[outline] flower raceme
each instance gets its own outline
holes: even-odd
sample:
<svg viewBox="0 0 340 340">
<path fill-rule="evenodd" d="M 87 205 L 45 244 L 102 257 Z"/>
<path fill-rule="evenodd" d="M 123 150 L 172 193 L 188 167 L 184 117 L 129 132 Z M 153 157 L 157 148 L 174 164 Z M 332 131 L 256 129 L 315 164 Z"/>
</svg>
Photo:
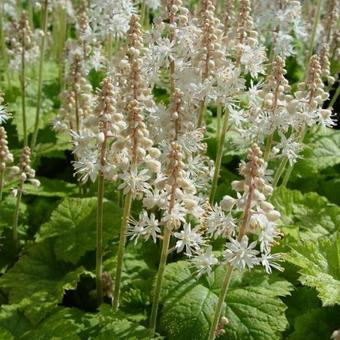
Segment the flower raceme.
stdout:
<svg viewBox="0 0 340 340">
<path fill-rule="evenodd" d="M 232 187 L 237 193 L 237 199 L 230 196 L 225 196 L 221 202 L 213 207 L 208 209 L 201 221 L 201 227 L 205 232 L 207 239 L 211 238 L 222 237 L 226 240 L 225 251 L 219 263 L 230 263 L 233 267 L 243 271 L 246 267 L 250 269 L 258 265 L 263 265 L 268 273 L 271 273 L 271 267 L 280 268 L 276 263 L 271 263 L 272 260 L 280 261 L 279 255 L 271 256 L 271 249 L 281 235 L 276 224 L 281 215 L 267 199 L 271 194 L 273 190 L 265 176 L 267 164 L 262 158 L 262 153 L 258 146 L 254 144 L 249 151 L 248 156 L 248 162 L 242 162 L 240 165 L 240 173 L 245 179 L 232 182 Z M 205 252 L 204 247 L 195 252 L 199 258 L 204 257 Z M 201 262 L 199 262 L 198 273 L 201 274 L 204 270 Z M 207 261 L 207 272 L 211 272 L 211 261 Z M 194 257 L 193 264 L 198 263 Z M 250 243 L 249 239 L 253 239 Z"/>
</svg>

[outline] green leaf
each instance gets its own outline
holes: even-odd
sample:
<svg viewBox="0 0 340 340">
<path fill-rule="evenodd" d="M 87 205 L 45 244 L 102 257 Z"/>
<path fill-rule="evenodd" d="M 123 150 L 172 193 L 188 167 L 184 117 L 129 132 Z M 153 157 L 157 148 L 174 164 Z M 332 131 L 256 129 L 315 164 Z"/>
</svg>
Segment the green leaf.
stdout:
<svg viewBox="0 0 340 340">
<path fill-rule="evenodd" d="M 70 308 L 56 307 L 38 324 L 32 325 L 22 312 L 22 308 L 27 305 L 27 301 L 23 304 L 15 305 L 5 305 L 0 308 L 0 339 L 15 339 L 28 340 L 35 339 L 39 340 L 52 339 L 62 340 L 66 338 L 72 340 L 84 339 L 93 340 L 97 339 L 104 340 L 108 339 L 117 340 L 146 340 L 157 339 L 150 336 L 150 330 L 134 322 L 127 319 L 123 313 L 112 313 L 112 308 L 108 305 L 101 305 L 97 313 L 87 313 L 75 308 Z"/>
<path fill-rule="evenodd" d="M 35 244 L 28 249 L 26 254 L 19 258 L 16 264 L 4 275 L 0 279 L 0 286 L 9 291 L 9 300 L 11 304 L 29 302 L 24 309 L 25 315 L 33 324 L 37 323 L 44 318 L 46 314 L 58 304 L 62 300 L 65 290 L 71 290 L 76 288 L 80 275 L 86 273 L 83 267 L 75 268 L 67 264 L 56 261 L 53 251 L 53 242 L 50 240 Z"/>
<path fill-rule="evenodd" d="M 327 199 L 315 193 L 302 194 L 301 192 L 280 187 L 273 193 L 272 202 L 276 208 L 281 212 L 282 218 L 281 217 L 284 233 L 290 234 L 295 230 L 300 238 L 305 239 L 317 239 L 323 236 L 327 236 L 339 230 L 340 222 L 340 207 L 334 204 L 329 203 Z"/>
<path fill-rule="evenodd" d="M 227 295 L 225 314 L 229 321 L 225 329 L 226 332 L 222 339 L 254 339 L 269 340 L 280 339 L 280 334 L 287 326 L 287 321 L 284 314 L 286 308 L 279 297 L 290 294 L 291 286 L 288 282 L 283 280 L 279 281 L 271 279 L 263 273 L 253 272 L 244 273 L 234 272 L 232 282 Z M 160 323 L 167 339 L 196 339 L 207 339 L 210 326 L 214 313 L 224 274 L 222 268 L 218 269 L 212 278 L 195 278 L 188 263 L 181 261 L 167 265 L 161 295 L 162 310 Z"/>
<path fill-rule="evenodd" d="M 287 260 L 299 268 L 300 277 L 299 281 L 303 284 L 310 287 L 316 288 L 318 295 L 322 302 L 323 306 L 330 306 L 336 304 L 340 304 L 340 238 L 337 234 L 334 240 L 328 239 L 320 239 L 316 241 L 306 241 L 292 246 L 292 251 L 287 256 Z"/>
<path fill-rule="evenodd" d="M 327 340 L 331 338 L 333 331 L 339 328 L 340 312 L 340 308 L 313 308 L 300 315 L 295 319 L 294 324 L 294 331 L 288 336 L 288 340 L 301 340 L 305 339 L 312 340 L 320 340 L 324 339 Z"/>
<path fill-rule="evenodd" d="M 74 308 L 64 308 L 58 307 L 38 325 L 32 328 L 30 331 L 26 332 L 22 338 L 23 340 L 38 339 L 51 339 L 51 338 L 60 340 L 65 339 L 67 334 L 67 340 L 76 340 L 80 339 L 78 334 L 83 326 L 80 322 L 83 312 Z"/>
<path fill-rule="evenodd" d="M 31 324 L 25 316 L 22 311 L 19 310 L 19 305 L 13 304 L 15 305 L 4 305 L 0 307 L 0 339 L 12 340 L 20 338 L 25 332 L 31 329 Z"/>
<path fill-rule="evenodd" d="M 124 315 L 119 314 L 114 315 L 110 306 L 106 305 L 102 305 L 98 314 L 91 315 L 87 314 L 91 323 L 95 327 L 86 330 L 85 334 L 88 336 L 85 338 L 103 340 L 109 339 L 120 340 L 150 340 L 154 338 L 150 334 L 150 330 L 136 323 L 124 318 Z"/>
<path fill-rule="evenodd" d="M 318 131 L 313 130 L 305 139 L 306 145 L 303 152 L 303 157 L 295 164 L 294 171 L 295 176 L 310 177 L 318 173 L 319 171 L 340 163 L 340 131 L 335 129 L 325 128 Z"/>
<path fill-rule="evenodd" d="M 76 264 L 87 251 L 95 250 L 96 246 L 96 220 L 97 198 L 92 198 L 66 198 L 52 214 L 50 221 L 42 226 L 37 238 L 37 242 L 56 237 L 54 245 L 54 249 L 57 259 Z M 121 209 L 111 202 L 104 202 L 103 239 L 104 245 L 112 239 L 114 234 L 118 232 L 119 228 Z"/>
<path fill-rule="evenodd" d="M 284 339 L 295 340 L 307 339 L 311 340 L 330 339 L 332 332 L 339 327 L 340 313 L 340 306 L 328 307 L 322 307 L 320 299 L 317 296 L 316 290 L 312 288 L 304 286 L 300 286 L 293 291 L 291 296 L 286 298 L 285 302 L 288 306 L 287 315 L 290 325 L 290 330 L 285 335 Z"/>
</svg>

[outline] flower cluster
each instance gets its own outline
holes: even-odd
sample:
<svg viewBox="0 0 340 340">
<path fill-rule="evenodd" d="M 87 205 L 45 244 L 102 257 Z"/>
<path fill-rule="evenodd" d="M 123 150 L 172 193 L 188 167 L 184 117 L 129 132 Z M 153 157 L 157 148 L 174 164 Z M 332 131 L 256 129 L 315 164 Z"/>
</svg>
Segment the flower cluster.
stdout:
<svg viewBox="0 0 340 340">
<path fill-rule="evenodd" d="M 28 181 L 29 182 L 34 186 L 38 187 L 40 186 L 40 182 L 39 180 L 35 178 L 35 171 L 31 166 L 31 151 L 29 147 L 25 146 L 22 150 L 18 166 L 16 167 L 12 167 L 12 172 L 16 174 L 18 176 L 19 182 L 19 188 L 17 189 L 13 189 L 12 193 L 15 197 L 17 195 L 18 191 L 23 191 L 23 187 L 24 183 Z"/>
<path fill-rule="evenodd" d="M 31 64 L 37 60 L 39 53 L 39 49 L 36 41 L 38 37 L 39 32 L 37 31 L 33 33 L 29 24 L 28 18 L 26 13 L 27 12 L 23 11 L 18 21 L 13 20 L 8 35 L 8 42 L 9 48 L 8 52 L 10 56 L 10 60 L 9 67 L 14 70 L 20 71 L 23 66 L 23 63 Z"/>
<path fill-rule="evenodd" d="M 12 154 L 9 150 L 6 129 L 5 131 L 4 127 L 0 126 L 0 173 L 3 174 L 8 164 L 12 163 L 14 159 Z"/>
<path fill-rule="evenodd" d="M 285 58 L 295 53 L 295 38 L 304 41 L 307 35 L 304 21 L 302 15 L 302 7 L 300 1 L 274 1 L 262 0 L 257 2 L 254 9 L 255 24 L 262 36 L 265 36 L 267 43 L 271 45 L 271 48 L 274 54 Z"/>
<path fill-rule="evenodd" d="M 240 165 L 240 173 L 244 179 L 239 181 L 232 182 L 232 187 L 237 193 L 237 199 L 230 196 L 225 196 L 221 202 L 210 209 L 208 209 L 201 221 L 201 228 L 205 230 L 205 234 L 214 238 L 221 237 L 227 240 L 223 257 L 220 261 L 228 263 L 239 270 L 250 269 L 257 265 L 263 265 L 268 273 L 271 273 L 272 268 L 281 269 L 277 262 L 281 261 L 280 260 L 279 254 L 271 254 L 271 248 L 276 243 L 276 239 L 280 238 L 280 233 L 277 228 L 277 222 L 281 215 L 267 199 L 272 194 L 273 188 L 268 184 L 265 176 L 267 164 L 262 158 L 262 153 L 259 147 L 255 143 L 250 149 L 248 155 L 248 162 L 242 162 Z M 213 265 L 219 263 L 218 258 L 212 254 L 212 248 L 208 247 L 206 250 L 202 249 L 198 252 L 198 256 L 193 259 L 193 263 L 197 266 L 199 274 L 210 273 Z M 253 238 L 252 242 L 248 241 Z"/>
</svg>

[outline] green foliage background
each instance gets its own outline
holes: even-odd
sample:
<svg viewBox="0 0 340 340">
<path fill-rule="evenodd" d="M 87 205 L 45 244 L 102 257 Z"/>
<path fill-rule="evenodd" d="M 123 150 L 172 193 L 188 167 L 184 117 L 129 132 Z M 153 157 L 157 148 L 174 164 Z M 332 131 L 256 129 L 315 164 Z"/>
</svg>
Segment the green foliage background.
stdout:
<svg viewBox="0 0 340 340">
<path fill-rule="evenodd" d="M 72 174 L 70 141 L 52 130 L 50 124 L 59 107 L 59 70 L 56 62 L 48 61 L 45 65 L 43 89 L 43 113 L 33 165 L 42 184 L 39 189 L 27 184 L 20 210 L 20 229 L 21 251 L 17 254 L 11 241 L 11 223 L 16 201 L 8 194 L 15 183 L 7 183 L 5 190 L 6 196 L 0 208 L 0 339 L 83 339 L 151 339 L 147 328 L 154 280 L 158 264 L 160 248 L 151 242 L 137 245 L 128 244 L 123 273 L 121 313 L 113 314 L 108 301 L 97 309 L 94 294 L 96 189 L 95 185 L 87 185 L 80 196 L 78 184 Z M 281 226 L 284 237 L 276 250 L 286 253 L 285 271 L 269 276 L 262 272 L 235 273 L 225 303 L 225 314 L 229 321 L 222 339 L 239 340 L 273 340 L 277 339 L 302 340 L 318 340 L 329 339 L 333 331 L 340 327 L 340 131 L 315 129 L 306 135 L 303 156 L 294 169 L 288 188 L 281 188 L 275 192 L 272 202 L 282 214 Z M 171 254 L 166 268 L 165 279 L 161 294 L 161 306 L 157 339 L 206 340 L 222 280 L 223 268 L 217 269 L 211 277 L 196 278 L 190 265 L 177 255 Z M 121 198 L 112 185 L 106 185 L 104 215 L 105 271 L 113 275 L 121 211 Z M 3 63 L 1 85 L 9 109 L 15 118 L 6 125 L 11 147 L 18 158 L 23 135 L 20 116 L 20 88 L 17 76 L 8 84 Z M 221 176 L 217 193 L 217 199 L 230 192 L 230 182 L 238 177 L 237 165 L 245 150 L 234 151 L 235 136 L 231 134 L 227 138 Z M 28 81 L 28 130 L 32 132 L 34 122 L 37 81 L 34 67 Z M 207 137 L 209 156 L 213 159 L 216 152 L 216 119 L 212 113 L 208 121 Z M 299 80 L 298 67 L 292 63 L 288 68 L 290 79 Z M 102 74 L 91 71 L 91 79 L 94 89 L 99 84 Z"/>
</svg>

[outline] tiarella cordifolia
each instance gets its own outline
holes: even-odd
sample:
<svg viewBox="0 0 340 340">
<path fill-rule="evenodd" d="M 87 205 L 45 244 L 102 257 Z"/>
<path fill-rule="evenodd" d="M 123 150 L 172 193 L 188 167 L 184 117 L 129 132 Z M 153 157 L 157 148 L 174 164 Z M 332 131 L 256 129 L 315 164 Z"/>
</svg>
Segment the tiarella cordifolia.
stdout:
<svg viewBox="0 0 340 340">
<path fill-rule="evenodd" d="M 103 40 L 107 39 L 111 33 L 114 37 L 120 37 L 124 36 L 127 32 L 129 28 L 129 23 L 131 16 L 135 13 L 135 9 L 132 1 L 128 0 L 119 0 L 115 1 L 107 0 L 94 0 L 96 1 L 91 1 L 88 14 L 89 18 L 89 22 L 93 32 L 99 39 Z"/>
<path fill-rule="evenodd" d="M 218 72 L 219 67 L 224 59 L 224 50 L 221 48 L 223 35 L 223 26 L 218 18 L 214 14 L 215 8 L 212 1 L 208 0 L 204 0 L 202 3 L 202 8 L 198 20 L 198 24 L 201 30 L 197 47 L 197 52 L 193 60 L 193 66 L 198 68 L 200 74 L 201 80 L 200 88 L 196 90 L 196 95 L 198 95 L 199 102 L 199 106 L 197 122 L 197 126 L 201 127 L 203 121 L 206 104 L 207 94 L 211 85 L 212 80 L 210 79 L 212 74 Z"/>
<path fill-rule="evenodd" d="M 81 52 L 77 50 L 71 53 L 69 57 L 70 61 L 69 69 L 67 73 L 66 84 L 66 88 L 61 95 L 62 105 L 59 113 L 54 122 L 54 129 L 64 131 L 69 129 L 73 131 L 73 138 L 76 143 L 78 139 L 81 139 L 83 134 L 86 133 L 88 126 L 91 126 L 93 121 L 93 114 L 92 116 L 94 102 L 94 98 L 92 94 L 92 88 L 86 77 L 86 72 Z"/>
<path fill-rule="evenodd" d="M 89 22 L 88 13 L 88 2 L 85 0 L 80 3 L 79 10 L 79 17 L 77 23 L 77 30 L 79 42 L 79 46 L 73 47 L 81 50 L 84 67 L 87 74 L 91 69 L 98 71 L 103 69 L 105 64 L 105 59 L 103 51 L 101 44 L 101 41 L 97 39 L 96 35 L 94 35 Z M 112 40 L 107 43 L 111 45 L 107 49 L 112 49 Z"/>
<path fill-rule="evenodd" d="M 13 156 L 8 147 L 7 135 L 6 131 L 4 127 L 0 126 L 0 203 L 1 205 L 2 197 L 2 191 L 5 179 L 5 173 L 8 166 L 10 164 L 13 162 Z"/>
<path fill-rule="evenodd" d="M 325 43 L 331 44 L 334 39 L 335 34 L 339 31 L 337 27 L 338 23 L 339 15 L 339 4 L 337 0 L 328 0 L 327 3 L 325 12 L 323 20 L 323 34 L 322 38 Z"/>
<path fill-rule="evenodd" d="M 327 43 L 323 43 L 320 49 L 320 56 L 319 54 L 320 61 L 320 65 L 322 72 L 322 79 L 329 85 L 333 85 L 335 81 L 335 78 L 331 75 L 330 68 L 329 51 L 329 47 Z"/>
<path fill-rule="evenodd" d="M 250 2 L 249 0 L 240 0 L 235 31 L 230 33 L 229 35 L 233 49 L 233 53 L 236 60 L 236 67 L 242 67 L 246 73 L 250 73 L 252 77 L 256 77 L 260 73 L 264 72 L 263 64 L 266 58 L 265 50 L 263 46 L 261 46 L 258 40 L 258 33 L 254 30 Z"/>
<path fill-rule="evenodd" d="M 144 113 L 154 106 L 150 90 L 147 86 L 147 82 L 143 82 L 143 75 L 141 71 L 142 60 L 141 56 L 144 48 L 142 34 L 138 16 L 132 15 L 129 25 L 128 38 L 128 44 L 126 56 L 120 61 L 119 68 L 118 80 L 120 87 L 120 91 L 119 95 L 120 99 L 119 105 L 126 116 L 126 129 L 122 130 L 119 140 L 113 146 L 121 156 L 122 160 L 121 165 L 121 173 L 119 176 L 121 183 L 118 188 L 125 194 L 124 203 L 124 211 L 122 219 L 119 244 L 117 258 L 117 263 L 115 279 L 115 286 L 113 298 L 113 309 L 118 310 L 123 256 L 126 242 L 126 231 L 130 214 L 133 199 L 142 199 L 146 192 L 151 186 L 150 182 L 160 173 L 160 162 L 156 159 L 160 156 L 159 150 L 153 147 L 153 142 L 150 138 L 150 134 L 144 121 Z"/>
<path fill-rule="evenodd" d="M 227 35 L 232 25 L 233 19 L 233 9 L 234 11 L 233 1 L 231 0 L 225 0 L 225 4 L 223 16 L 224 16 L 224 22 L 223 20 L 224 26 L 224 34 Z"/>
<path fill-rule="evenodd" d="M 302 17 L 302 10 L 300 1 L 290 0 L 282 0 L 276 1 L 260 0 L 254 6 L 254 12 L 255 24 L 262 36 L 266 38 L 268 44 L 271 44 L 271 51 L 272 55 L 278 55 L 284 58 L 289 56 L 295 53 L 294 39 L 305 40 L 306 36 L 305 27 Z"/>
<path fill-rule="evenodd" d="M 262 258 L 268 258 L 272 246 L 280 235 L 276 225 L 277 221 L 280 216 L 279 212 L 275 210 L 272 204 L 268 202 L 267 198 L 272 194 L 273 189 L 265 177 L 267 164 L 263 159 L 263 154 L 258 146 L 255 143 L 250 149 L 248 153 L 248 163 L 242 162 L 240 165 L 240 173 L 244 180 L 236 181 L 232 182 L 232 187 L 237 193 L 237 199 L 227 195 L 222 199 L 220 203 L 212 207 L 207 206 L 206 211 L 201 220 L 201 229 L 212 239 L 222 237 L 227 240 L 224 256 L 227 263 L 231 263 L 233 267 L 237 268 L 241 270 L 261 264 Z M 206 258 L 203 250 L 193 261 L 198 267 L 200 276 L 203 272 L 211 272 L 211 262 L 218 263 L 212 260 L 207 262 L 207 266 L 204 270 L 203 263 L 198 262 Z M 270 265 L 265 260 L 262 264 L 266 267 L 267 272 L 271 272 Z M 249 238 L 258 238 L 252 244 L 248 244 Z M 259 250 L 254 250 L 257 243 L 259 244 Z M 209 256 L 211 256 L 211 249 L 208 247 Z M 242 217 L 238 219 L 239 213 L 242 212 Z"/>
<path fill-rule="evenodd" d="M 321 68 L 320 59 L 317 55 L 313 55 L 310 60 L 308 68 L 308 73 L 305 81 L 300 83 L 298 87 L 298 91 L 296 92 L 295 96 L 300 102 L 298 113 L 296 116 L 296 125 L 302 132 L 308 126 L 318 123 L 324 126 L 330 127 L 334 125 L 334 123 L 331 117 L 331 110 L 323 109 L 322 106 L 324 101 L 328 99 L 328 94 L 325 90 L 324 84 L 322 80 L 322 76 L 325 71 Z"/>
<path fill-rule="evenodd" d="M 13 20 L 10 29 L 8 33 L 8 41 L 10 61 L 9 67 L 17 71 L 21 71 L 25 64 L 29 65 L 36 61 L 39 54 L 39 50 L 35 40 L 37 40 L 33 33 L 29 23 L 27 14 L 24 10 L 20 16 L 17 22 Z"/>
<path fill-rule="evenodd" d="M 24 185 L 28 180 L 32 185 L 37 187 L 40 186 L 40 181 L 35 178 L 35 170 L 31 166 L 31 151 L 29 147 L 25 146 L 22 151 L 19 162 L 18 166 L 12 168 L 13 174 L 14 172 L 19 181 L 18 187 L 12 190 L 12 194 L 16 197 L 16 206 L 13 218 L 13 224 L 12 228 L 13 238 L 14 243 L 17 247 L 18 243 L 18 230 L 17 232 L 19 218 L 20 204 L 22 196 L 24 189 Z"/>
<path fill-rule="evenodd" d="M 98 104 L 96 110 L 98 124 L 97 125 L 98 131 L 96 145 L 98 150 L 93 150 L 92 155 L 97 152 L 95 163 L 93 163 L 93 168 L 97 170 L 98 176 L 97 230 L 96 251 L 96 278 L 97 298 L 99 305 L 102 301 L 103 291 L 103 277 L 102 267 L 103 245 L 102 235 L 103 233 L 103 209 L 104 187 L 104 179 L 108 177 L 111 181 L 115 177 L 115 171 L 118 165 L 113 163 L 108 150 L 110 140 L 116 139 L 119 132 L 124 127 L 122 114 L 116 112 L 115 107 L 115 96 L 114 87 L 110 78 L 105 78 L 102 83 L 102 87 L 101 91 L 98 95 Z"/>
<path fill-rule="evenodd" d="M 10 34 L 9 45 L 10 49 L 9 50 L 10 60 L 9 67 L 14 69 L 20 71 L 20 76 L 22 109 L 23 133 L 23 138 L 24 146 L 28 144 L 27 118 L 26 115 L 26 92 L 27 78 L 26 67 L 37 58 L 38 52 L 38 48 L 34 41 L 26 12 L 23 11 L 18 21 L 19 22 L 13 22 L 11 27 L 12 31 Z"/>
<path fill-rule="evenodd" d="M 331 127 L 335 125 L 332 115 L 331 109 L 326 109 L 322 108 L 323 104 L 328 98 L 328 94 L 325 90 L 324 84 L 322 80 L 322 75 L 324 71 L 321 69 L 319 56 L 313 55 L 310 59 L 306 80 L 298 85 L 298 90 L 295 94 L 295 100 L 292 101 L 290 109 L 294 112 L 291 123 L 293 130 L 290 137 L 296 140 L 300 145 L 303 142 L 307 129 L 312 126 L 318 124 L 324 127 Z M 288 155 L 282 159 L 281 163 L 276 171 L 273 182 L 274 186 L 276 186 L 285 168 L 286 163 L 289 159 L 289 155 Z M 293 168 L 293 164 L 290 165 L 281 183 L 286 184 L 288 181 Z"/>
<path fill-rule="evenodd" d="M 241 216 L 237 224 L 225 223 L 225 232 L 221 235 L 227 238 L 225 249 L 221 258 L 220 262 L 226 269 L 221 291 L 210 330 L 209 339 L 214 339 L 222 315 L 222 309 L 233 270 L 237 269 L 241 271 L 245 269 L 251 269 L 256 266 L 262 265 L 268 273 L 272 273 L 272 268 L 282 270 L 278 262 L 280 262 L 280 254 L 271 254 L 271 249 L 273 245 L 280 236 L 280 233 L 277 228 L 277 221 L 280 217 L 280 213 L 276 211 L 272 204 L 268 202 L 267 197 L 272 194 L 273 188 L 266 182 L 265 173 L 267 164 L 262 158 L 262 153 L 259 147 L 255 143 L 250 149 L 247 156 L 248 161 L 240 163 L 240 173 L 245 180 L 235 181 L 232 184 L 233 189 L 237 192 L 237 200 L 227 195 L 221 203 L 221 207 L 232 214 L 241 211 Z M 210 273 L 212 265 L 217 265 L 218 260 L 215 256 L 211 254 L 211 248 L 208 248 L 205 253 L 203 250 L 193 262 L 197 267 L 200 275 L 205 272 Z M 206 225 L 208 216 L 203 220 Z M 214 232 L 211 229 L 207 229 L 208 232 Z M 220 223 L 215 226 L 221 226 Z"/>
</svg>

